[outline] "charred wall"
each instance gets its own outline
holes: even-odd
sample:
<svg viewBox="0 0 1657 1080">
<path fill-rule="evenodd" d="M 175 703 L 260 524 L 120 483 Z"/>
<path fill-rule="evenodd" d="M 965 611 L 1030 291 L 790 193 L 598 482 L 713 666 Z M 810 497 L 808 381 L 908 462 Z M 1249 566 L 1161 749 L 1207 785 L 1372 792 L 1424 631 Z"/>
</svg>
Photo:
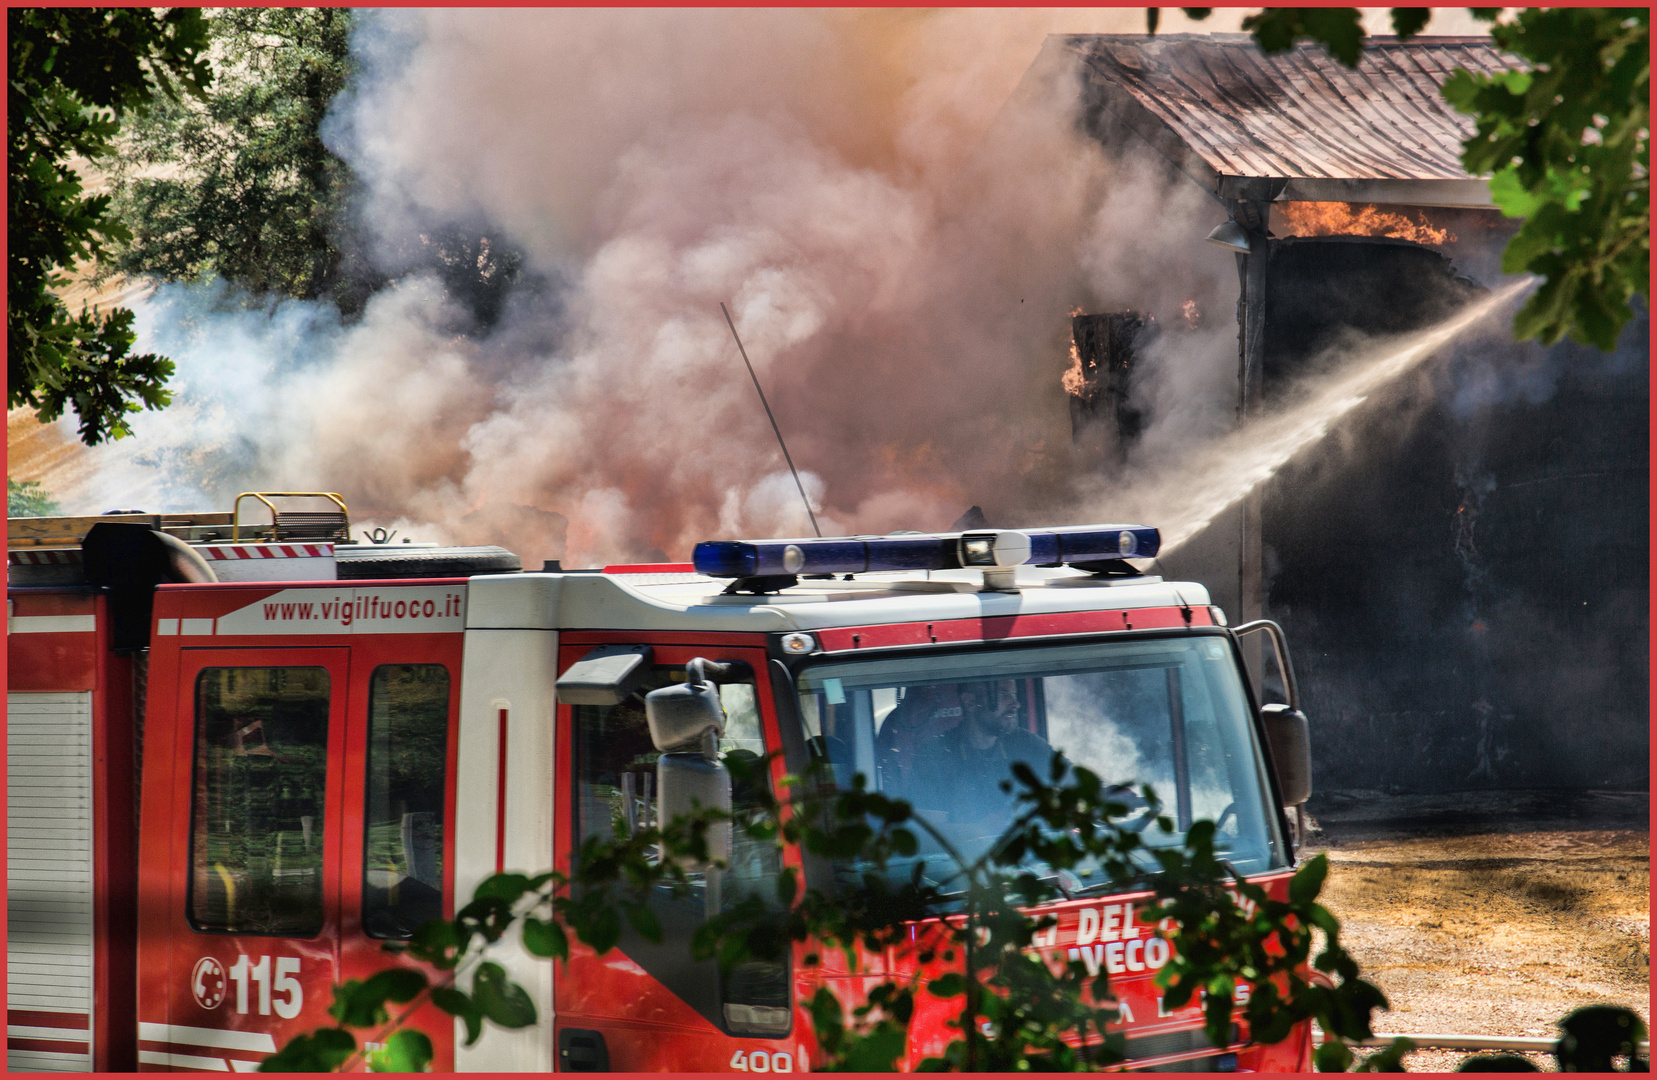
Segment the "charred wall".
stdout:
<svg viewBox="0 0 1657 1080">
<path fill-rule="evenodd" d="M 1123 312 L 1072 315 L 1073 373 L 1066 376 L 1073 442 L 1119 463 L 1126 445 L 1140 433 L 1143 418 L 1132 402 L 1132 382 L 1137 348 L 1154 340 L 1158 328 L 1153 318 L 1129 309 Z"/>
<path fill-rule="evenodd" d="M 1266 558 L 1265 607 L 1291 634 L 1306 710 L 1313 721 L 1316 782 L 1321 789 L 1370 788 L 1428 792 L 1484 787 L 1645 787 L 1648 782 L 1648 382 L 1644 317 L 1625 336 L 1626 353 L 1607 357 L 1587 348 L 1494 342 L 1462 347 L 1422 376 L 1368 403 L 1317 449 L 1288 464 L 1265 492 L 1262 527 Z M 1400 332 L 1431 324 L 1482 290 L 1435 251 L 1399 241 L 1324 238 L 1276 242 L 1270 270 L 1265 344 L 1267 404 L 1348 331 Z M 1521 386 L 1486 376 L 1517 370 L 1542 373 Z"/>
<path fill-rule="evenodd" d="M 1264 391 L 1267 403 L 1279 398 L 1290 383 L 1307 375 L 1314 360 L 1355 332 L 1367 336 L 1402 334 L 1427 327 L 1448 317 L 1465 304 L 1488 291 L 1460 273 L 1445 255 L 1413 242 L 1380 237 L 1330 236 L 1326 237 L 1290 237 L 1271 241 L 1265 294 Z"/>
</svg>

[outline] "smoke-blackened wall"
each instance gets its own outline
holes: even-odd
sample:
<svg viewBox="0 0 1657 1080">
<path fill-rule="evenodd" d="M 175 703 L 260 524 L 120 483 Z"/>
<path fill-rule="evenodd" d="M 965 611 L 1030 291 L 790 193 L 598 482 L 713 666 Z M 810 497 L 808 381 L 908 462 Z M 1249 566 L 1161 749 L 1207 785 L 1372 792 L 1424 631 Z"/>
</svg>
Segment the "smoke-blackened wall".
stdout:
<svg viewBox="0 0 1657 1080">
<path fill-rule="evenodd" d="M 1297 456 L 1267 487 L 1263 513 L 1268 613 L 1291 633 L 1306 711 L 1313 717 L 1318 786 L 1426 791 L 1527 786 L 1641 788 L 1648 782 L 1648 431 L 1647 320 L 1641 317 L 1612 356 L 1567 344 L 1548 349 L 1489 336 L 1466 342 L 1354 413 L 1316 452 Z M 1318 349 L 1350 332 L 1428 323 L 1473 295 L 1474 286 L 1444 256 L 1414 245 L 1349 238 L 1285 241 L 1274 251 L 1267 328 L 1267 381 L 1286 394 Z"/>
</svg>

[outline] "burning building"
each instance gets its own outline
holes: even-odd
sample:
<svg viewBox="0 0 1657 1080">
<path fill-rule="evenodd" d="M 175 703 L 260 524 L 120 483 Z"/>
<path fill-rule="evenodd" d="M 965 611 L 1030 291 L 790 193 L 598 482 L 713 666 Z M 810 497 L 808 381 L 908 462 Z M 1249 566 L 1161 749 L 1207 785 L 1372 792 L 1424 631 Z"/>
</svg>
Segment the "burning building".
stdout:
<svg viewBox="0 0 1657 1080">
<path fill-rule="evenodd" d="M 1611 357 L 1566 344 L 1547 349 L 1498 337 L 1459 343 L 1450 356 L 1350 415 L 1310 453 L 1303 452 L 1163 562 L 1166 574 L 1203 580 L 1236 622 L 1266 616 L 1284 623 L 1297 645 L 1301 687 L 1318 730 L 1320 783 L 1327 787 L 1444 790 L 1470 786 L 1644 787 L 1648 781 L 1647 324 L 1643 314 Z M 1449 108 L 1437 89 L 1455 67 L 1490 73 L 1510 66 L 1486 38 L 1372 39 L 1355 71 L 1310 45 L 1268 58 L 1244 35 L 1076 35 L 1051 38 L 1033 71 L 1080 68 L 1081 122 L 1111 160 L 1153 170 L 1167 186 L 1193 186 L 1212 199 L 1212 241 L 1234 254 L 1237 272 L 1236 421 L 1243 426 L 1288 405 L 1309 376 L 1338 360 L 1343 344 L 1427 328 L 1501 284 L 1500 252 L 1516 227 L 1493 208 L 1485 181 L 1465 174 L 1458 158 L 1472 121 Z M 1074 436 L 1117 462 L 1150 418 L 1134 406 L 1135 353 L 1149 327 L 1176 328 L 1195 313 L 1187 309 L 1074 317 L 1072 369 L 1066 373 Z"/>
</svg>

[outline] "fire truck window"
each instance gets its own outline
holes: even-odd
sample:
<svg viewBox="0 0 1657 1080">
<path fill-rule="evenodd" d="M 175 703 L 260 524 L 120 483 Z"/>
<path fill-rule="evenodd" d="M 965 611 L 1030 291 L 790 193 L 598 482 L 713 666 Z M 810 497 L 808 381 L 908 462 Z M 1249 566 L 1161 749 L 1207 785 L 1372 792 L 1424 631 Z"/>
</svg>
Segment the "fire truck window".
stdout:
<svg viewBox="0 0 1657 1080">
<path fill-rule="evenodd" d="M 1020 811 L 1013 795 L 999 789 L 1019 760 L 1045 775 L 1058 752 L 1061 765 L 1082 765 L 1111 785 L 1123 785 L 1128 809 L 1121 825 L 1141 835 L 1146 869 L 1155 868 L 1151 847 L 1177 844 L 1196 820 L 1214 821 L 1216 847 L 1247 874 L 1284 866 L 1285 854 L 1246 697 L 1231 651 L 1221 638 L 1207 637 L 1103 642 L 1062 647 L 990 648 L 928 658 L 823 663 L 800 672 L 797 683 L 808 747 L 820 743 L 838 778 L 854 769 L 879 790 L 903 799 L 970 858 L 988 850 Z M 954 857 L 923 836 L 917 862 L 926 875 L 948 873 Z M 1148 827 L 1156 815 L 1132 793 L 1150 784 L 1177 830 L 1171 835 Z M 853 880 L 867 868 L 847 864 L 837 868 Z M 892 864 L 888 873 L 907 875 L 913 866 Z"/>
<path fill-rule="evenodd" d="M 330 683 L 326 670 L 319 667 L 232 667 L 203 669 L 197 681 L 190 883 L 187 902 L 191 924 L 201 931 L 312 937 L 323 928 L 323 861 Z"/>
<path fill-rule="evenodd" d="M 632 825 L 652 825 L 657 752 L 650 738 L 642 697 L 647 691 L 685 680 L 683 668 L 662 668 L 629 700 L 613 707 L 577 706 L 573 710 L 576 729 L 577 797 L 577 843 L 591 836 L 615 836 L 612 824 L 617 818 Z M 754 686 L 750 683 L 720 685 L 719 691 L 728 722 L 720 744 L 721 757 L 758 761 L 766 752 Z M 739 785 L 733 789 L 734 807 L 741 810 L 742 792 Z"/>
<path fill-rule="evenodd" d="M 443 847 L 450 681 L 446 667 L 436 664 L 379 665 L 371 675 L 364 816 L 363 929 L 369 937 L 408 939 L 422 923 L 442 916 Z"/>
<path fill-rule="evenodd" d="M 591 836 L 614 837 L 613 820 L 636 824 L 648 824 L 651 819 L 657 754 L 649 734 L 643 700 L 644 693 L 672 683 L 667 669 L 657 668 L 641 689 L 626 701 L 614 706 L 578 706 L 573 709 L 575 732 L 577 846 Z"/>
</svg>

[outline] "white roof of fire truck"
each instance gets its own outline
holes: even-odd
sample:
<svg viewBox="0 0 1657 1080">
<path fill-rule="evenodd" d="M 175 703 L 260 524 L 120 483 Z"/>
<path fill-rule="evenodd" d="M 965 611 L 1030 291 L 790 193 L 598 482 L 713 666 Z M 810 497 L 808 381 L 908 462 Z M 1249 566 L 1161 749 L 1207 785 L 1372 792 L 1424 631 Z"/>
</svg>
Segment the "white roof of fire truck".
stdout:
<svg viewBox="0 0 1657 1080">
<path fill-rule="evenodd" d="M 697 546 L 692 567 L 619 566 L 593 571 L 472 578 L 468 625 L 482 627 L 579 627 L 595 629 L 802 631 L 820 628 L 1009 617 L 1081 611 L 1208 607 L 1206 588 L 1138 573 L 1127 556 L 1154 557 L 1159 540 L 1154 528 L 1112 525 L 1054 530 L 982 530 L 964 533 L 703 543 Z"/>
<path fill-rule="evenodd" d="M 471 578 L 467 625 L 482 628 L 556 628 L 789 632 L 822 628 L 1004 617 L 1062 612 L 1208 606 L 1208 590 L 1196 583 L 1168 583 L 1155 576 L 1105 578 L 1066 569 L 1022 568 L 1013 591 L 981 591 L 978 571 L 912 571 L 858 575 L 854 580 L 806 581 L 771 594 L 724 593 L 727 582 L 693 573 L 630 572 L 628 567 L 611 567 L 609 572 L 492 575 Z"/>
<path fill-rule="evenodd" d="M 710 542 L 697 545 L 693 564 L 618 565 L 590 571 L 499 572 L 518 565 L 516 557 L 498 548 L 444 548 L 430 544 L 340 543 L 349 532 L 342 512 L 331 536 L 298 541 L 265 526 L 250 541 L 227 536 L 230 515 L 155 516 L 126 512 L 97 518 L 25 519 L 11 523 L 9 579 L 12 585 L 71 585 L 81 581 L 79 540 L 99 520 L 125 521 L 167 532 L 189 544 L 221 582 L 295 586 L 382 584 L 391 576 L 408 585 L 421 579 L 468 577 L 467 627 L 775 632 L 1036 615 L 1065 612 L 1207 607 L 1211 599 L 1201 584 L 1165 582 L 1126 561 L 1154 559 L 1160 539 L 1153 527 L 1120 525 L 926 534 Z M 375 572 L 385 556 L 414 559 L 405 571 Z M 477 572 L 491 552 L 499 556 L 486 573 Z M 432 569 L 448 555 L 453 569 Z"/>
</svg>

